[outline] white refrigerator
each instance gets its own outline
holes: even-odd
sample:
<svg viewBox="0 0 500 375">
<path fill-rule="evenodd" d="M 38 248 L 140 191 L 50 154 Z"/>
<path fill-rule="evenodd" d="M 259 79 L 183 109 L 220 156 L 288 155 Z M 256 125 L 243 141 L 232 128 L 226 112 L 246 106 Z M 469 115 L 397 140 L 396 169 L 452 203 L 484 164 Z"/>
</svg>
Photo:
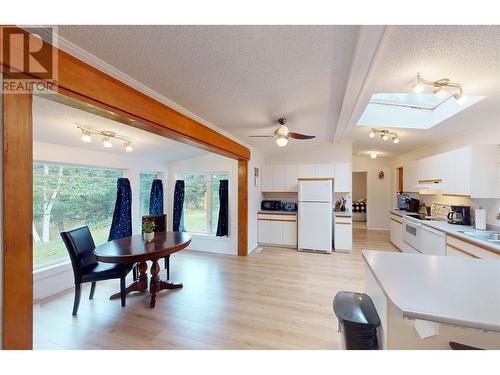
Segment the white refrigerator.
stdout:
<svg viewBox="0 0 500 375">
<path fill-rule="evenodd" d="M 312 251 L 328 253 L 332 253 L 333 243 L 333 181 L 327 179 L 323 180 L 299 180 L 298 187 L 298 247 L 299 251 Z"/>
</svg>

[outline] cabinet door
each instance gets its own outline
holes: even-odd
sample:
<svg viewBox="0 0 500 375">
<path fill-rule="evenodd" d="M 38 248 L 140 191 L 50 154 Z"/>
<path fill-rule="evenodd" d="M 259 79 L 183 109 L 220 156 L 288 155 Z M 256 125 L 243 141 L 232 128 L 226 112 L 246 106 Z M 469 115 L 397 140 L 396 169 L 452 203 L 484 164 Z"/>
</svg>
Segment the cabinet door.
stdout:
<svg viewBox="0 0 500 375">
<path fill-rule="evenodd" d="M 292 221 L 284 221 L 282 222 L 283 226 L 283 245 L 292 246 L 297 246 L 297 223 L 296 221 L 290 222 Z"/>
<path fill-rule="evenodd" d="M 283 166 L 273 166 L 273 180 L 272 191 L 275 192 L 285 192 L 285 167 Z"/>
<path fill-rule="evenodd" d="M 352 251 L 352 223 L 337 218 L 335 223 L 334 246 L 336 251 Z"/>
<path fill-rule="evenodd" d="M 290 192 L 297 192 L 297 183 L 298 167 L 295 165 L 285 166 L 285 190 L 283 191 Z"/>
<path fill-rule="evenodd" d="M 315 166 L 315 176 L 313 177 L 320 178 L 333 178 L 335 177 L 335 173 L 334 164 L 318 164 L 316 165 Z"/>
<path fill-rule="evenodd" d="M 403 174 L 403 183 L 404 191 L 407 192 L 415 192 L 417 183 L 417 161 L 411 161 L 407 163 L 406 163 L 403 168 L 404 173 Z"/>
<path fill-rule="evenodd" d="M 269 192 L 273 191 L 273 167 L 269 166 L 263 166 L 261 169 L 261 191 L 264 192 Z"/>
<path fill-rule="evenodd" d="M 298 166 L 298 178 L 315 178 L 316 176 L 315 169 L 315 165 L 313 164 L 302 164 Z"/>
<path fill-rule="evenodd" d="M 351 192 L 352 186 L 352 169 L 350 163 L 335 163 L 335 179 L 334 188 L 335 192 Z"/>
<path fill-rule="evenodd" d="M 468 147 L 459 149 L 453 151 L 453 157 L 454 161 L 453 168 L 454 179 L 450 193 L 460 195 L 471 195 L 471 173 L 470 175 L 471 167 L 471 149 Z"/>
<path fill-rule="evenodd" d="M 265 220 L 258 220 L 258 242 L 261 243 L 270 243 L 270 223 L 272 222 Z"/>
<path fill-rule="evenodd" d="M 283 222 L 281 221 L 268 221 L 269 224 L 270 222 L 270 239 L 269 243 L 279 245 L 283 243 Z"/>
</svg>

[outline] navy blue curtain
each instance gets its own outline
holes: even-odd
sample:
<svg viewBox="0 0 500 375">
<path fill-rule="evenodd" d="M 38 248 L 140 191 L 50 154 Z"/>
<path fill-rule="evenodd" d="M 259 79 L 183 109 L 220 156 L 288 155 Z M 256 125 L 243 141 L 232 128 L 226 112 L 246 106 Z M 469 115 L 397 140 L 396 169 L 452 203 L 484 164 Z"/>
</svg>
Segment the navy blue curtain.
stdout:
<svg viewBox="0 0 500 375">
<path fill-rule="evenodd" d="M 219 212 L 217 229 L 216 236 L 228 236 L 228 180 L 220 180 L 219 187 Z"/>
<path fill-rule="evenodd" d="M 174 192 L 173 213 L 173 231 L 178 231 L 185 232 L 184 225 L 183 209 L 185 190 L 185 184 L 183 180 L 176 180 L 175 188 Z"/>
<path fill-rule="evenodd" d="M 132 219 L 131 210 L 132 194 L 129 180 L 126 178 L 118 178 L 117 183 L 117 195 L 113 217 L 109 235 L 108 241 L 132 235 Z"/>
<path fill-rule="evenodd" d="M 152 183 L 150 198 L 149 215 L 160 215 L 164 213 L 163 204 L 163 187 L 162 180 L 158 179 L 154 179 Z"/>
</svg>

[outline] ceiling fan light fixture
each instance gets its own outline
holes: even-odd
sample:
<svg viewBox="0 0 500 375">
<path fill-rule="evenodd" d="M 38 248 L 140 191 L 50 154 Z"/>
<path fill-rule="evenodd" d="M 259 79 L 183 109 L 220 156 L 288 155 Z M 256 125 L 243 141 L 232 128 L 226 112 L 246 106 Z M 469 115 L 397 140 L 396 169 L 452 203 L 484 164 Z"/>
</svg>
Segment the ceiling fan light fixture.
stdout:
<svg viewBox="0 0 500 375">
<path fill-rule="evenodd" d="M 285 147 L 288 143 L 288 137 L 283 135 L 277 135 L 276 140 L 276 144 L 280 147 Z"/>
</svg>

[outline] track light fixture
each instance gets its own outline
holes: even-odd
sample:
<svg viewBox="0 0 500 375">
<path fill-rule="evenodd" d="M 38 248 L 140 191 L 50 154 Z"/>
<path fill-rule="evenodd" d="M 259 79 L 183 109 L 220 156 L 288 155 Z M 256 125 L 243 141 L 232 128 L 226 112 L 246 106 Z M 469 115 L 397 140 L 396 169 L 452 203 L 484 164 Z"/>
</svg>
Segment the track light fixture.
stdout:
<svg viewBox="0 0 500 375">
<path fill-rule="evenodd" d="M 382 140 L 387 141 L 390 137 L 394 143 L 396 144 L 400 142 L 400 140 L 396 132 L 390 132 L 389 130 L 385 129 L 379 130 L 374 128 L 373 127 L 368 135 L 370 138 L 374 138 L 377 134 L 379 134 Z"/>
<path fill-rule="evenodd" d="M 97 130 L 86 127 L 80 124 L 76 123 L 77 127 L 82 132 L 81 141 L 88 143 L 92 142 L 92 135 L 97 135 L 101 137 L 102 144 L 106 148 L 112 148 L 113 144 L 110 139 L 116 139 L 124 141 L 123 146 L 126 151 L 129 152 L 133 151 L 132 143 L 131 140 L 112 131 L 101 130 Z"/>
<path fill-rule="evenodd" d="M 413 87 L 413 91 L 416 93 L 421 93 L 424 91 L 426 86 L 433 86 L 433 93 L 441 100 L 449 97 L 450 93 L 446 88 L 456 91 L 452 95 L 459 105 L 463 105 L 467 101 L 467 97 L 463 93 L 462 87 L 460 84 L 452 82 L 447 78 L 443 78 L 435 81 L 431 81 L 425 80 L 418 72 L 417 74 L 416 81 Z"/>
</svg>

